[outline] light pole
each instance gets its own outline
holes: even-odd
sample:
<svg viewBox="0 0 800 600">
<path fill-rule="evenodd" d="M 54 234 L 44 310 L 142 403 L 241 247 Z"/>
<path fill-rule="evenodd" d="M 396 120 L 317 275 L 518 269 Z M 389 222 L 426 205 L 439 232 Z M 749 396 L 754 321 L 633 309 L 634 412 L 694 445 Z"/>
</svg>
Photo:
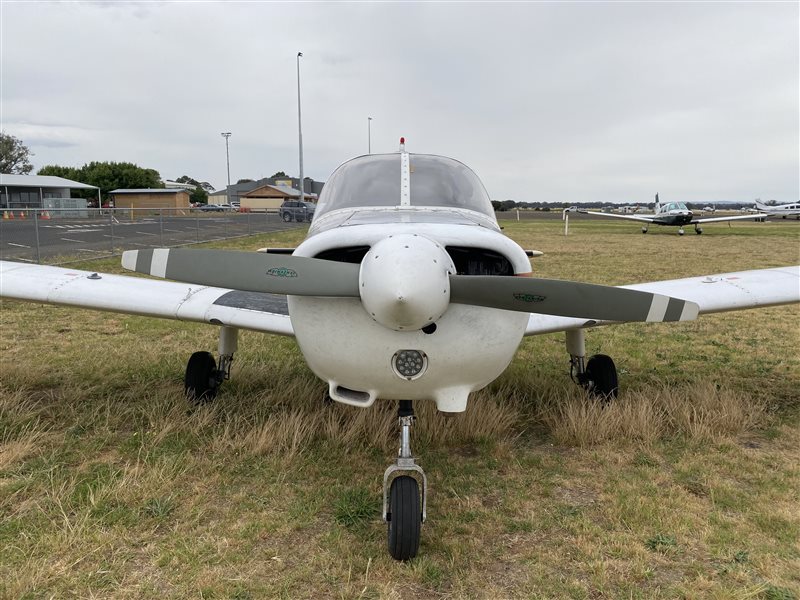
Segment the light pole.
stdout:
<svg viewBox="0 0 800 600">
<path fill-rule="evenodd" d="M 227 175 L 227 187 L 230 188 L 230 172 L 229 149 L 229 137 L 232 135 L 231 132 L 222 132 L 221 135 L 225 138 L 226 148 L 226 153 Z"/>
<path fill-rule="evenodd" d="M 371 122 L 373 119 L 372 117 L 368 117 L 368 154 L 371 154 Z"/>
<path fill-rule="evenodd" d="M 297 62 L 297 79 L 298 101 L 298 124 L 299 146 L 299 176 L 300 202 L 304 202 L 304 184 L 303 161 L 303 148 L 302 137 L 301 114 L 300 80 L 300 74 L 299 59 L 303 56 L 302 52 L 298 52 L 296 60 Z"/>
</svg>

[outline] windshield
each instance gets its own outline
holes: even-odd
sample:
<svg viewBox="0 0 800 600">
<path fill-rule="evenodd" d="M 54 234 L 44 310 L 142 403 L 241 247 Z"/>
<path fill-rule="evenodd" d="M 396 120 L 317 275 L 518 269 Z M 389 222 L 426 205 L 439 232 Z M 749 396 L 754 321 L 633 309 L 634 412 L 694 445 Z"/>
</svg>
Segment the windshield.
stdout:
<svg viewBox="0 0 800 600">
<path fill-rule="evenodd" d="M 401 205 L 401 153 L 363 156 L 349 161 L 337 169 L 323 188 L 316 211 L 319 216 L 331 211 L 345 208 L 368 207 L 393 207 Z M 440 207 L 468 209 L 493 217 L 494 213 L 489 197 L 481 182 L 474 172 L 460 162 L 448 158 L 430 155 L 409 154 L 410 207 Z"/>
</svg>

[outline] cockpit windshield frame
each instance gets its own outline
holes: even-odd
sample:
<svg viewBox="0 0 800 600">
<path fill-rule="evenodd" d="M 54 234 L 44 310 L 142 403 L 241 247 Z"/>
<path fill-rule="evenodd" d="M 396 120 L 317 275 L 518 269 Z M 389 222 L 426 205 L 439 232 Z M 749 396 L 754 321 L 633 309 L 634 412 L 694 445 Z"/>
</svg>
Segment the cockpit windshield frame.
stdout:
<svg viewBox="0 0 800 600">
<path fill-rule="evenodd" d="M 463 163 L 447 157 L 425 154 L 409 154 L 409 190 L 407 203 L 402 200 L 401 185 L 401 153 L 367 155 L 355 158 L 343 164 L 333 173 L 323 189 L 316 210 L 317 219 L 331 212 L 344 209 L 407 207 L 412 209 L 426 207 L 470 210 L 494 219 L 494 212 L 488 193 L 477 175 Z"/>
</svg>

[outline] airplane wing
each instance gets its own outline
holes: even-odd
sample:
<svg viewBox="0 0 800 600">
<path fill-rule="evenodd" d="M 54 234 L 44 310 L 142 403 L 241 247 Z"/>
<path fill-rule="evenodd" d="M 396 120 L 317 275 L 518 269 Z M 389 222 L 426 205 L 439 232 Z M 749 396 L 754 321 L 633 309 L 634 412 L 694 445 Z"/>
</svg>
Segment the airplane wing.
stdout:
<svg viewBox="0 0 800 600">
<path fill-rule="evenodd" d="M 739 220 L 758 219 L 768 216 L 767 214 L 759 213 L 751 213 L 753 214 L 730 216 L 705 218 L 693 219 L 689 224 L 698 224 L 714 222 L 719 222 Z"/>
<path fill-rule="evenodd" d="M 261 293 L 243 292 L 222 288 L 76 270 L 56 267 L 0 261 L 0 297 L 4 298 L 63 305 L 107 311 L 229 326 L 282 335 L 293 336 L 294 332 L 288 313 L 285 296 Z"/>
<path fill-rule="evenodd" d="M 593 215 L 603 217 L 621 219 L 650 223 L 654 223 L 656 219 L 652 216 L 634 215 L 611 213 L 606 213 L 591 211 L 579 210 L 578 213 Z"/>
<path fill-rule="evenodd" d="M 699 305 L 699 315 L 705 314 L 795 303 L 800 303 L 800 265 L 738 272 L 621 286 L 619 287 L 662 294 L 694 302 Z M 581 319 L 534 314 L 530 315 L 525 335 L 535 335 L 616 323 L 611 321 L 589 321 Z"/>
</svg>

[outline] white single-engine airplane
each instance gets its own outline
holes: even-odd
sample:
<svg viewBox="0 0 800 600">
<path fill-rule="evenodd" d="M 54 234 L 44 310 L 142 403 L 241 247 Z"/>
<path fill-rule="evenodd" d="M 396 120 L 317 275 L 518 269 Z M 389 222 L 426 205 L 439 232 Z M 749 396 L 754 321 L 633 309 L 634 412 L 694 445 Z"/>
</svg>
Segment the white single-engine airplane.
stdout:
<svg viewBox="0 0 800 600">
<path fill-rule="evenodd" d="M 500 232 L 489 197 L 477 176 L 461 162 L 440 156 L 406 153 L 402 139 L 399 153 L 362 156 L 344 163 L 332 174 L 321 195 L 307 239 L 293 252 L 241 252 L 206 249 L 155 249 L 124 252 L 121 262 L 126 269 L 176 281 L 170 282 L 0 261 L 0 292 L 2 297 L 213 324 L 220 327 L 218 362 L 209 352 L 196 352 L 189 359 L 185 375 L 185 392 L 195 402 L 213 398 L 222 382 L 229 377 L 239 328 L 295 337 L 311 370 L 326 383 L 332 400 L 366 409 L 377 400 L 399 400 L 399 458 L 384 472 L 383 517 L 388 524 L 388 547 L 393 557 L 404 561 L 416 555 L 427 510 L 427 478 L 411 453 L 412 401 L 434 401 L 441 412 L 458 413 L 466 409 L 470 393 L 485 387 L 506 369 L 524 335 L 564 331 L 573 380 L 597 396 L 608 398 L 617 396 L 617 373 L 612 358 L 602 355 L 585 358 L 585 329 L 604 324 L 635 321 L 687 321 L 700 314 L 800 302 L 800 265 L 617 287 L 532 277 L 528 253 Z"/>
<path fill-rule="evenodd" d="M 785 219 L 790 216 L 793 216 L 800 221 L 800 203 L 796 202 L 778 205 L 770 205 L 762 203 L 758 198 L 755 202 L 755 207 L 759 213 L 764 213 L 760 216 L 780 216 Z"/>
<path fill-rule="evenodd" d="M 696 218 L 691 210 L 683 203 L 669 203 L 661 204 L 657 193 L 655 199 L 655 213 L 639 215 L 608 213 L 582 210 L 578 212 L 597 216 L 638 221 L 646 224 L 642 226 L 642 234 L 647 233 L 650 224 L 670 226 L 677 226 L 679 235 L 684 235 L 684 225 L 694 225 L 696 234 L 702 234 L 703 230 L 700 225 L 704 223 L 719 222 L 750 219 L 749 220 L 762 218 L 766 215 L 758 214 L 701 218 Z"/>
</svg>

